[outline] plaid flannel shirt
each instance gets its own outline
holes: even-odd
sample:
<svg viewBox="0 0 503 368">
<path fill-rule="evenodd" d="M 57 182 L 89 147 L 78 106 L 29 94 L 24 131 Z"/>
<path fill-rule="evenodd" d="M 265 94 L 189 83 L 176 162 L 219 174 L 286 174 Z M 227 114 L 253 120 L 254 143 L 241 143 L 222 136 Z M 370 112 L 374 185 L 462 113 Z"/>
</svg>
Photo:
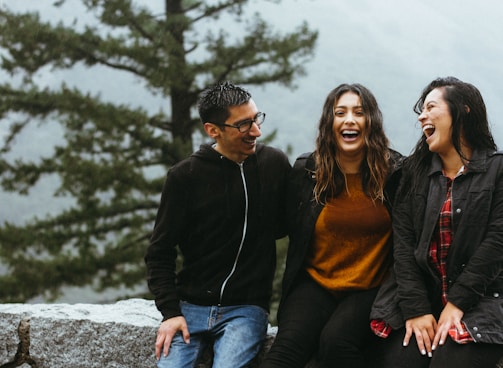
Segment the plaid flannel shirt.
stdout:
<svg viewBox="0 0 503 368">
<path fill-rule="evenodd" d="M 452 242 L 452 218 L 451 195 L 453 180 L 447 177 L 447 190 L 446 199 L 441 210 L 438 223 L 429 250 L 429 256 L 432 263 L 438 272 L 441 278 L 442 288 L 442 302 L 444 306 L 447 304 L 447 294 L 448 290 L 447 273 L 446 265 L 449 248 Z M 460 344 L 468 343 L 473 341 L 464 324 L 462 322 L 463 331 L 458 331 L 453 325 L 449 331 L 450 337 L 456 342 Z M 378 336 L 384 338 L 388 337 L 392 330 L 390 326 L 383 320 L 371 320 L 371 330 Z M 459 175 L 464 171 L 464 166 L 458 174 Z"/>
</svg>

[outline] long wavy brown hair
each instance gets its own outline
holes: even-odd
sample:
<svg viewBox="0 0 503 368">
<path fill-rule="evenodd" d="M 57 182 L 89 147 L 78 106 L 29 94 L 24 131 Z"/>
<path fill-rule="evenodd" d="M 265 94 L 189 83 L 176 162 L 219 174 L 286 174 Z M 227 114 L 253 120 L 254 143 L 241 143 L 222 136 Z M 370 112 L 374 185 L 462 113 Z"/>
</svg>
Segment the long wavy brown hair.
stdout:
<svg viewBox="0 0 503 368">
<path fill-rule="evenodd" d="M 318 128 L 318 133 L 314 155 L 316 164 L 314 195 L 315 200 L 320 203 L 324 202 L 327 197 L 334 197 L 340 194 L 346 187 L 346 178 L 338 162 L 338 148 L 333 129 L 334 117 L 334 107 L 341 96 L 348 92 L 354 93 L 360 97 L 362 107 L 366 120 L 365 138 L 366 156 L 361 165 L 362 185 L 365 193 L 374 200 L 384 201 L 384 188 L 389 169 L 389 142 L 384 131 L 382 114 L 374 96 L 366 87 L 357 84 L 341 84 L 330 92 L 325 101 Z"/>
</svg>

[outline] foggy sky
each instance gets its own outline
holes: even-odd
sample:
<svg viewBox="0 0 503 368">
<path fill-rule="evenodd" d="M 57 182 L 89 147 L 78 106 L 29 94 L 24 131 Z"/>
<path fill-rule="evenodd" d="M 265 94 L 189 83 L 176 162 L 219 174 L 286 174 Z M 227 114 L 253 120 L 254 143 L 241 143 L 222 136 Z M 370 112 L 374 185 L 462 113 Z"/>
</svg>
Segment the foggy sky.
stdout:
<svg viewBox="0 0 503 368">
<path fill-rule="evenodd" d="M 313 150 L 317 124 L 325 98 L 329 91 L 341 83 L 362 83 L 374 93 L 383 112 L 385 128 L 393 148 L 407 155 L 421 134 L 412 107 L 425 86 L 435 77 L 451 75 L 473 84 L 479 88 L 485 100 L 496 143 L 503 148 L 503 122 L 499 120 L 503 113 L 503 74 L 501 65 L 503 60 L 503 23 L 500 19 L 503 12 L 503 4 L 497 0 L 468 1 L 464 0 L 417 0 L 413 1 L 393 0 L 284 0 L 279 4 L 260 0 L 251 0 L 251 8 L 273 24 L 279 32 L 291 30 L 305 20 L 311 28 L 318 29 L 319 36 L 314 59 L 306 65 L 307 75 L 296 80 L 297 89 L 293 91 L 275 85 L 266 87 L 249 87 L 260 110 L 267 113 L 267 120 L 263 127 L 264 134 L 275 128 L 279 130 L 274 145 L 284 149 L 288 144 L 292 146 L 291 163 L 301 153 Z M 64 80 L 68 85 L 103 95 L 104 99 L 142 107 L 155 112 L 162 110 L 169 114 L 169 107 L 166 101 L 147 93 L 140 81 L 120 73 L 102 69 L 87 71 L 81 67 L 71 72 L 52 72 L 48 70 L 36 76 L 40 84 L 57 87 Z M 16 11 L 39 10 L 43 19 L 62 19 L 66 24 L 79 17 L 78 29 L 89 18 L 77 0 L 68 1 L 69 5 L 57 10 L 52 7 L 53 0 L 2 0 L 0 4 Z M 51 192 L 50 185 L 42 183 L 28 200 L 9 193 L 0 193 L 0 203 L 11 203 L 9 213 L 0 212 L 0 222 L 6 219 L 18 221 L 48 210 Z M 18 139 L 17 155 L 27 157 L 50 152 L 50 139 L 59 135 L 48 125 Z M 149 0 L 148 3 L 162 14 L 162 0 Z M 222 25 L 231 32 L 239 29 L 237 25 L 222 19 Z M 8 122 L 0 120 L 0 138 Z M 0 81 L 10 77 L 0 73 Z"/>
</svg>

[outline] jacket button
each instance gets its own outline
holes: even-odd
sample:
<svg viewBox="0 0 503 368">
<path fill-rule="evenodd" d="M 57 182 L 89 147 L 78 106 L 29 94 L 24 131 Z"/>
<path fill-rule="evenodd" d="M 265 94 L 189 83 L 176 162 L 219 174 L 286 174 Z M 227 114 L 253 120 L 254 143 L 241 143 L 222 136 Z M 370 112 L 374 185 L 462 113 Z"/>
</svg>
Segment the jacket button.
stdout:
<svg viewBox="0 0 503 368">
<path fill-rule="evenodd" d="M 456 213 L 459 213 L 457 214 L 461 213 L 461 209 L 459 208 L 457 208 L 456 211 Z"/>
<path fill-rule="evenodd" d="M 498 298 L 499 298 L 500 294 L 498 292 L 494 292 L 493 297 Z"/>
<path fill-rule="evenodd" d="M 478 327 L 473 327 L 473 331 L 477 332 L 478 331 Z"/>
<path fill-rule="evenodd" d="M 483 336 L 480 334 L 475 335 L 478 337 L 476 338 L 480 338 L 479 339 Z"/>
</svg>

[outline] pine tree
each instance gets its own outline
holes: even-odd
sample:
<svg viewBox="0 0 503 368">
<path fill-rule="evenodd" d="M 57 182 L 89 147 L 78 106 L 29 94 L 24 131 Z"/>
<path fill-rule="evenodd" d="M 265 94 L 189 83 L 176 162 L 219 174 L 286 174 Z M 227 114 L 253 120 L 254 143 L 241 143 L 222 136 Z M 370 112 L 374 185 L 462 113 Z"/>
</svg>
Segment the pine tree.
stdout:
<svg viewBox="0 0 503 368">
<path fill-rule="evenodd" d="M 42 178 L 57 177 L 54 196 L 68 198 L 72 204 L 58 213 L 41 218 L 35 217 L 23 224 L 3 223 L 0 228 L 0 261 L 8 268 L 0 277 L 0 302 L 22 302 L 41 294 L 49 299 L 57 297 L 63 286 L 91 286 L 97 290 L 120 287 L 130 288 L 145 283 L 143 257 L 153 225 L 165 173 L 169 167 L 192 152 L 193 135 L 200 125 L 194 107 L 201 89 L 215 81 L 229 80 L 242 85 L 262 85 L 275 82 L 291 88 L 295 78 L 304 74 L 303 64 L 312 56 L 317 35 L 305 22 L 289 34 L 278 33 L 257 14 L 251 16 L 245 11 L 248 0 L 199 1 L 195 0 L 165 0 L 165 14 L 155 14 L 139 0 L 80 0 L 99 25 L 88 25 L 79 31 L 71 24 L 44 21 L 34 12 L 16 13 L 0 7 L 0 34 L 1 68 L 13 78 L 0 84 L 0 117 L 9 130 L 0 147 L 0 181 L 4 191 L 34 195 L 31 190 Z M 98 95 L 92 95 L 64 83 L 56 90 L 38 85 L 36 76 L 49 70 L 70 70 L 80 65 L 96 71 L 96 78 L 104 78 L 103 69 L 125 71 L 141 81 L 147 90 L 166 99 L 168 110 L 152 114 L 143 109 L 105 101 Z M 64 142 L 57 145 L 51 153 L 36 160 L 21 158 L 12 159 L 8 154 L 16 145 L 16 138 L 35 124 L 57 123 L 64 134 Z M 242 24 L 243 34 L 227 34 L 225 24 L 230 20 Z M 53 6 L 65 6 L 65 0 L 60 0 Z"/>
</svg>

